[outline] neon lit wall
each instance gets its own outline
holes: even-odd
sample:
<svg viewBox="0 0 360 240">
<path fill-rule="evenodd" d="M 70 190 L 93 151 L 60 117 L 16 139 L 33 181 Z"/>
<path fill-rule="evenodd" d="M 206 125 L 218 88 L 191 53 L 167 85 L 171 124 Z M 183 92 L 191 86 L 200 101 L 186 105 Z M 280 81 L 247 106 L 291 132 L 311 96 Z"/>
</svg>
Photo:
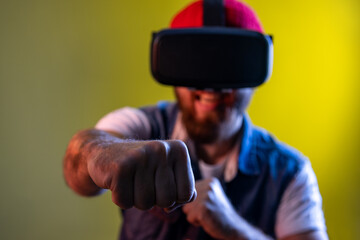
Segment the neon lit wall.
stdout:
<svg viewBox="0 0 360 240">
<path fill-rule="evenodd" d="M 122 106 L 139 106 L 154 103 L 163 99 L 173 100 L 172 88 L 157 85 L 152 79 L 149 70 L 149 49 L 151 32 L 166 27 L 172 15 L 190 1 L 101 1 L 89 0 L 55 1 L 31 0 L 0 1 L 0 105 L 1 109 L 0 128 L 0 181 L 2 192 L 0 200 L 0 239 L 115 239 L 121 222 L 117 209 L 111 202 L 109 193 L 97 198 L 87 199 L 75 195 L 66 186 L 62 177 L 62 158 L 68 141 L 77 130 L 93 126 L 99 118 L 108 112 Z M 329 233 L 332 239 L 360 239 L 359 144 L 358 137 L 360 132 L 359 85 L 360 36 L 359 1 L 355 0 L 281 1 L 247 0 L 256 10 L 264 25 L 266 32 L 274 35 L 275 51 L 274 73 L 270 81 L 258 89 L 248 112 L 254 123 L 268 129 L 280 139 L 299 149 L 310 158 L 319 181 Z"/>
</svg>

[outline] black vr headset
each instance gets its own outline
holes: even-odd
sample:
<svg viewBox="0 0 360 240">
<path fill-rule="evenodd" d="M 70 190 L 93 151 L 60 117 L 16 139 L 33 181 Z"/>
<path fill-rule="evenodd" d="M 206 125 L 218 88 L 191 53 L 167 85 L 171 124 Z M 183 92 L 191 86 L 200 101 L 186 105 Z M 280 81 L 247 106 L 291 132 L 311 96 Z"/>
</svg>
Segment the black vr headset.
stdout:
<svg viewBox="0 0 360 240">
<path fill-rule="evenodd" d="M 179 86 L 202 89 L 209 88 L 214 89 L 255 87 L 260 85 L 266 81 L 271 75 L 273 59 L 273 50 L 272 37 L 258 32 L 236 28 L 225 27 L 225 12 L 224 5 L 222 0 L 204 0 L 204 27 L 198 28 L 190 28 L 166 29 L 153 34 L 151 49 L 151 69 L 153 77 L 159 82 L 166 85 Z"/>
</svg>

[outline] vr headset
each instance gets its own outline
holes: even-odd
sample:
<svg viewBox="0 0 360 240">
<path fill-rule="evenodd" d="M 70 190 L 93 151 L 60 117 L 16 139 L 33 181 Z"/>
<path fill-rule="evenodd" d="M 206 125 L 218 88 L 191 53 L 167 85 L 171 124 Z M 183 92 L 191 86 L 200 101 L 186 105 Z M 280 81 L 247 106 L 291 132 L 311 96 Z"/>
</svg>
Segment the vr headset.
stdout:
<svg viewBox="0 0 360 240">
<path fill-rule="evenodd" d="M 166 29 L 153 34 L 151 49 L 151 71 L 153 76 L 158 82 L 166 85 L 181 86 L 199 89 L 233 89 L 259 86 L 267 80 L 270 76 L 272 71 L 273 55 L 273 48 L 272 37 L 258 32 L 236 28 L 225 27 L 225 12 L 222 0 L 204 0 L 204 27 L 198 28 L 190 28 Z"/>
</svg>

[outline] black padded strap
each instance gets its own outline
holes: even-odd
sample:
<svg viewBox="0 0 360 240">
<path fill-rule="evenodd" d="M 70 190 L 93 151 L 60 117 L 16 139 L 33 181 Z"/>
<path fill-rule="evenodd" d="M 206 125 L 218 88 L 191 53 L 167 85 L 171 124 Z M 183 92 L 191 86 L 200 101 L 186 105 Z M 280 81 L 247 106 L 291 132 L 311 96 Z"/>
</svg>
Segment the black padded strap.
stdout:
<svg viewBox="0 0 360 240">
<path fill-rule="evenodd" d="M 203 25 L 206 26 L 225 26 L 225 12 L 224 1 L 222 0 L 204 0 L 203 3 Z"/>
</svg>

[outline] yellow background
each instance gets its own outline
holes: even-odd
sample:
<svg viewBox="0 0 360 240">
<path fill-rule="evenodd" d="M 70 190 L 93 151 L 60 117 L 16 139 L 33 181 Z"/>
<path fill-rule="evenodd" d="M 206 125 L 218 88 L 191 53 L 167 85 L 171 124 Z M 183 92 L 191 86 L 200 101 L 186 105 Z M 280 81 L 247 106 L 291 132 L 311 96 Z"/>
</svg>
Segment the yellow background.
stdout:
<svg viewBox="0 0 360 240">
<path fill-rule="evenodd" d="M 163 99 L 174 99 L 171 88 L 161 86 L 154 82 L 149 72 L 149 49 L 151 32 L 166 27 L 172 15 L 190 1 L 148 0 L 129 1 L 99 0 L 0 0 L 0 158 L 0 239 L 115 239 L 121 221 L 108 193 L 100 197 L 88 199 L 77 196 L 66 187 L 62 177 L 62 158 L 68 141 L 77 130 L 93 126 L 100 117 L 112 110 L 126 105 L 135 106 L 151 104 Z M 274 35 L 275 51 L 274 71 L 271 80 L 258 90 L 249 111 L 254 123 L 271 131 L 280 139 L 297 148 L 310 157 L 320 185 L 329 234 L 332 239 L 360 239 L 359 146 L 359 83 L 360 37 L 359 18 L 360 2 L 356 0 L 317 0 L 287 1 L 247 0 L 256 10 L 264 25 L 266 32 Z"/>
</svg>

